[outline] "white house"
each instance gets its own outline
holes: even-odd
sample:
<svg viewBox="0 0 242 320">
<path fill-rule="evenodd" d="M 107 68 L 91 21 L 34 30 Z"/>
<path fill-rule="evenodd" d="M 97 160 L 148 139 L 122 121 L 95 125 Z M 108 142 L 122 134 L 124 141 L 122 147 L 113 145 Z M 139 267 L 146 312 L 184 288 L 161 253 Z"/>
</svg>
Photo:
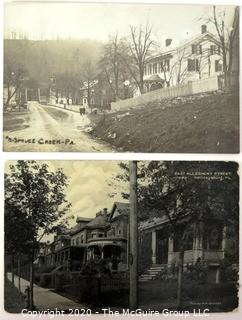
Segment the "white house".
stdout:
<svg viewBox="0 0 242 320">
<path fill-rule="evenodd" d="M 173 46 L 173 39 L 166 39 L 165 44 L 165 48 L 161 53 L 151 56 L 147 61 L 145 67 L 144 78 L 145 92 L 156 90 L 156 89 L 170 86 L 174 86 L 178 84 L 201 79 L 204 79 L 220 75 L 223 73 L 222 57 L 219 42 L 216 37 L 216 36 L 209 32 L 206 25 L 201 25 L 201 34 L 200 34 L 190 39 L 185 40 L 177 46 Z"/>
</svg>

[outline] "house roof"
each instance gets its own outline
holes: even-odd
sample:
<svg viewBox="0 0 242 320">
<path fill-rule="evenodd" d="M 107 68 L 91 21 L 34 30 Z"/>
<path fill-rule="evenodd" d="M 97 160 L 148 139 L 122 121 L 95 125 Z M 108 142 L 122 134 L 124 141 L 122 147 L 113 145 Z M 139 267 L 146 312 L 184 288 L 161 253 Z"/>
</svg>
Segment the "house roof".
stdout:
<svg viewBox="0 0 242 320">
<path fill-rule="evenodd" d="M 72 234 L 72 235 L 79 232 L 80 231 L 85 227 L 87 223 L 89 223 L 92 219 L 93 218 L 80 217 L 78 216 L 76 220 L 77 224 L 73 227 L 70 230 L 70 234 Z"/>
<path fill-rule="evenodd" d="M 171 56 L 179 49 L 181 49 L 190 45 L 194 43 L 199 43 L 203 40 L 207 39 L 212 40 L 218 45 L 219 45 L 219 41 L 216 36 L 208 31 L 204 33 L 197 35 L 189 39 L 187 39 L 183 41 L 177 46 L 173 48 L 167 48 L 162 52 L 153 56 L 149 57 L 146 62 L 148 63 L 149 62 L 157 60 L 161 58 L 164 59 L 169 56 Z"/>
<path fill-rule="evenodd" d="M 91 88 L 98 84 L 98 80 L 94 80 L 88 83 L 87 81 L 83 82 L 83 86 L 79 89 L 82 90 L 87 90 L 89 86 L 89 88 Z"/>
<path fill-rule="evenodd" d="M 129 208 L 129 203 L 118 202 L 114 202 L 113 206 L 111 210 L 110 217 L 110 221 L 117 218 L 125 215 L 129 215 L 130 207 Z"/>
<path fill-rule="evenodd" d="M 143 231 L 151 228 L 160 226 L 160 225 L 165 223 L 169 221 L 166 215 L 164 214 L 163 214 L 159 217 L 154 217 L 140 222 L 139 225 L 139 231 Z"/>
<path fill-rule="evenodd" d="M 83 227 L 85 228 L 90 229 L 104 229 L 108 227 L 109 225 L 108 221 L 107 220 L 107 215 L 103 214 L 99 213 L 101 214 L 96 214 L 98 215 L 87 224 Z"/>
</svg>

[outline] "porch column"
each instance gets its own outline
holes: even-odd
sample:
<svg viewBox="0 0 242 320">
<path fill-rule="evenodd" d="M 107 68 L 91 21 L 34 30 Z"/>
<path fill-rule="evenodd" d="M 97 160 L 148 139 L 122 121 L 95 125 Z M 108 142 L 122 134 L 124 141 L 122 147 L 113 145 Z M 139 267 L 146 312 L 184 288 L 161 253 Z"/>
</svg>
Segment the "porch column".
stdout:
<svg viewBox="0 0 242 320">
<path fill-rule="evenodd" d="M 174 241 L 173 237 L 170 236 L 168 239 L 168 265 L 170 265 L 171 264 L 173 260 L 174 246 Z"/>
<path fill-rule="evenodd" d="M 155 264 L 156 264 L 156 231 L 152 231 L 152 263 Z"/>
<path fill-rule="evenodd" d="M 222 253 L 224 259 L 225 256 L 226 247 L 227 237 L 227 226 L 224 226 L 222 232 Z"/>
<path fill-rule="evenodd" d="M 101 250 L 101 259 L 104 259 L 104 247 L 102 247 Z"/>
<path fill-rule="evenodd" d="M 193 247 L 193 251 L 194 253 L 193 258 L 193 262 L 197 262 L 196 261 L 199 257 L 202 258 L 203 254 L 203 241 L 202 232 L 202 228 L 201 224 L 198 224 L 194 226 L 194 230 Z"/>
</svg>

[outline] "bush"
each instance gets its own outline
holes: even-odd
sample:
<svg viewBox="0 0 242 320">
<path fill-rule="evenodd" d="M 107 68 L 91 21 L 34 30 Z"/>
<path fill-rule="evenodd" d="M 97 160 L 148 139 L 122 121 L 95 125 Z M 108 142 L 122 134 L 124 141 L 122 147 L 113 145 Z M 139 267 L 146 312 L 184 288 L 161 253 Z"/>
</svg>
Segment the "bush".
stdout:
<svg viewBox="0 0 242 320">
<path fill-rule="evenodd" d="M 40 281 L 39 279 L 39 285 L 42 287 L 50 287 L 51 285 L 51 275 L 49 272 L 48 274 L 46 273 L 44 274 L 40 274 L 39 277 Z"/>
</svg>

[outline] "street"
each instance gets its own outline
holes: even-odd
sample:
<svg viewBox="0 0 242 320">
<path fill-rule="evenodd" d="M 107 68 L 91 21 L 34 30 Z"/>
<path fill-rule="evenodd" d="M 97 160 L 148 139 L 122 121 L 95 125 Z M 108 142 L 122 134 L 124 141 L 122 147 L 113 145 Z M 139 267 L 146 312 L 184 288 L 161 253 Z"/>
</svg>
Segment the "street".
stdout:
<svg viewBox="0 0 242 320">
<path fill-rule="evenodd" d="M 112 152 L 112 149 L 103 143 L 91 138 L 88 134 L 84 132 L 84 128 L 88 126 L 90 121 L 86 115 L 80 116 L 78 113 L 61 109 L 54 107 L 40 104 L 34 101 L 28 103 L 28 110 L 30 111 L 20 115 L 16 113 L 11 113 L 4 117 L 4 122 L 3 145 L 4 151 L 14 152 L 18 151 L 23 152 L 35 151 L 36 152 L 91 152 Z"/>
</svg>

